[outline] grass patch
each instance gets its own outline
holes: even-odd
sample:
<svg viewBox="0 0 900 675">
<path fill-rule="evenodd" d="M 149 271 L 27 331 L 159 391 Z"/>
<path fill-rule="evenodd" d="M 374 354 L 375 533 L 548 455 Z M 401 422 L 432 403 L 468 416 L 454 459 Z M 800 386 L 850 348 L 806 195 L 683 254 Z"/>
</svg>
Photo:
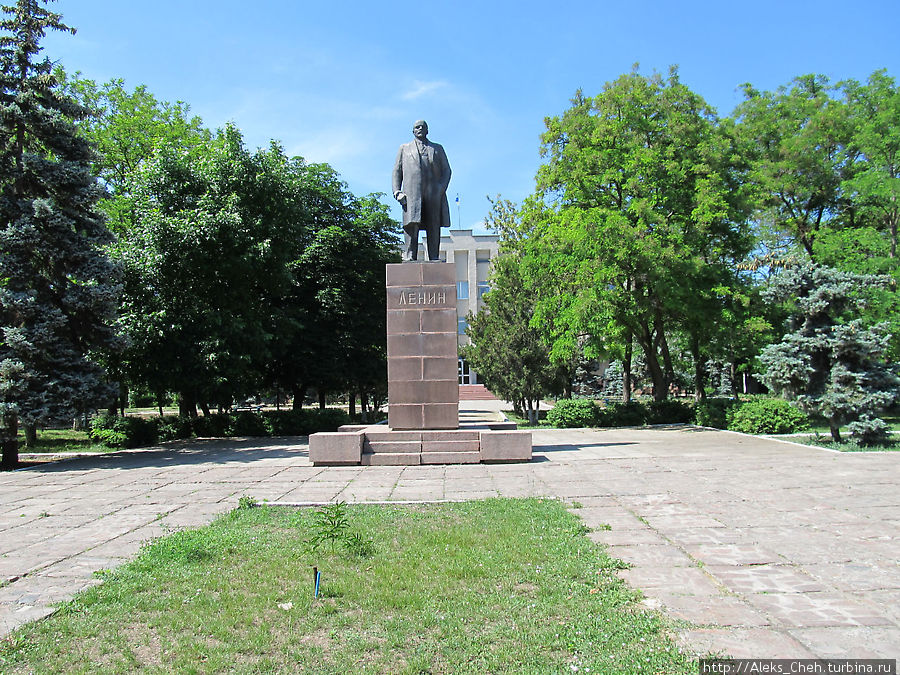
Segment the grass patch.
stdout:
<svg viewBox="0 0 900 675">
<path fill-rule="evenodd" d="M 896 432 L 900 432 L 900 409 L 892 409 L 876 415 L 886 423 L 891 431 Z M 814 434 L 829 435 L 831 430 L 826 419 L 820 417 L 814 416 L 810 418 L 809 431 Z M 850 435 L 845 425 L 840 428 L 842 434 Z"/>
<path fill-rule="evenodd" d="M 176 533 L 144 548 L 136 560 L 106 575 L 106 582 L 79 595 L 52 618 L 16 631 L 0 650 L 0 671 L 5 673 L 212 672 L 255 673 L 557 673 L 562 672 L 693 673 L 696 666 L 671 643 L 664 618 L 636 603 L 638 596 L 614 575 L 621 564 L 584 536 L 580 520 L 556 500 L 493 500 L 411 507 L 353 506 L 347 509 L 348 526 L 374 542 L 374 550 L 362 556 L 326 546 L 313 550 L 305 543 L 317 531 L 314 511 L 266 507 L 237 509 L 204 528 Z M 312 599 L 312 565 L 322 573 L 321 598 Z"/>
<path fill-rule="evenodd" d="M 823 434 L 817 433 L 810 436 L 804 436 L 782 437 L 784 439 L 844 452 L 851 452 L 900 451 L 900 440 L 893 440 L 882 444 L 870 445 L 862 445 L 855 439 L 849 438 L 841 443 L 834 443 L 831 438 L 830 434 Z"/>
<path fill-rule="evenodd" d="M 91 439 L 86 431 L 67 429 L 48 429 L 37 431 L 37 445 L 32 448 L 25 448 L 25 435 L 20 429 L 19 436 L 19 453 L 38 453 L 42 454 L 51 453 L 107 453 L 115 450 Z"/>
<path fill-rule="evenodd" d="M 546 420 L 538 420 L 538 424 L 530 424 L 527 418 L 517 415 L 513 410 L 503 410 L 502 412 L 511 422 L 515 422 L 519 428 L 531 428 L 548 427 Z"/>
</svg>

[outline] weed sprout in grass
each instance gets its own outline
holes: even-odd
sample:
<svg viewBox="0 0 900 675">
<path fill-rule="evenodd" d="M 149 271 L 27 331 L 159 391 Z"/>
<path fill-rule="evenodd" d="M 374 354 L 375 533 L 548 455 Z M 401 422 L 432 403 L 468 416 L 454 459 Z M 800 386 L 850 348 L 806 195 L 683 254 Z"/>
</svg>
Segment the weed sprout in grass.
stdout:
<svg viewBox="0 0 900 675">
<path fill-rule="evenodd" d="M 348 514 L 348 508 L 346 502 L 340 502 L 326 505 L 315 511 L 313 519 L 313 535 L 306 541 L 309 548 L 314 551 L 323 543 L 328 543 L 333 554 L 337 545 L 341 544 L 349 554 L 360 557 L 369 557 L 375 554 L 375 546 L 373 541 L 364 537 L 360 533 L 351 531 Z"/>
</svg>

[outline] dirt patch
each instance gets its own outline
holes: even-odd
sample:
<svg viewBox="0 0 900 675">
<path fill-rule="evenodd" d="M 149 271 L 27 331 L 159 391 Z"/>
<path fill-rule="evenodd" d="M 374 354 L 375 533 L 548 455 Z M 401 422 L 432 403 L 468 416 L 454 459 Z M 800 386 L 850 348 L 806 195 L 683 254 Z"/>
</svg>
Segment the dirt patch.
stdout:
<svg viewBox="0 0 900 675">
<path fill-rule="evenodd" d="M 332 638 L 330 637 L 331 629 L 329 628 L 320 628 L 312 633 L 299 638 L 302 645 L 321 648 L 326 653 L 330 650 L 332 643 Z"/>
<path fill-rule="evenodd" d="M 163 666 L 161 641 L 158 635 L 146 626 L 139 624 L 131 624 L 122 629 L 127 645 L 142 666 L 153 666 L 158 667 Z"/>
</svg>

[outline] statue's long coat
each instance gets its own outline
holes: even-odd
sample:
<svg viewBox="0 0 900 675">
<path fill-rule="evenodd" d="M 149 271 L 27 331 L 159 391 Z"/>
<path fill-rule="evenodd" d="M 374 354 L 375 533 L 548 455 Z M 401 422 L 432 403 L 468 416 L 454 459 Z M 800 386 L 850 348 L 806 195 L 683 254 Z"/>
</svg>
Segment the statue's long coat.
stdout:
<svg viewBox="0 0 900 675">
<path fill-rule="evenodd" d="M 446 154 L 441 145 L 425 140 L 425 157 L 420 158 L 415 140 L 400 146 L 395 162 L 392 177 L 393 193 L 402 192 L 407 196 L 407 202 L 403 209 L 403 225 L 405 229 L 409 223 L 419 223 L 422 230 L 428 225 L 422 222 L 422 213 L 423 199 L 432 210 L 437 206 L 440 210 L 440 227 L 450 227 L 450 214 L 446 191 L 450 180 L 451 170 Z M 423 171 L 430 171 L 430 180 L 423 181 Z"/>
</svg>

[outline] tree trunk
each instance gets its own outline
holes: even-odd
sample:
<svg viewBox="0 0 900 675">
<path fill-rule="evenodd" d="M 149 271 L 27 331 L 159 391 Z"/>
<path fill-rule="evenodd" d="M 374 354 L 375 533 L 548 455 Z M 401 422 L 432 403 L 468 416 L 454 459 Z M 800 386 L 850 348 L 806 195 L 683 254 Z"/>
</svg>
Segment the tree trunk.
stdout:
<svg viewBox="0 0 900 675">
<path fill-rule="evenodd" d="M 204 416 L 209 418 L 210 414 L 210 410 L 207 402 L 205 400 L 200 402 L 200 406 Z"/>
<path fill-rule="evenodd" d="M 694 398 L 697 403 L 706 399 L 705 388 L 705 380 L 699 344 L 699 339 L 695 334 L 691 334 L 691 352 L 694 363 L 695 393 Z"/>
<path fill-rule="evenodd" d="M 349 414 L 351 418 L 355 416 L 356 412 L 356 394 L 351 391 L 348 395 L 348 408 Z"/>
<path fill-rule="evenodd" d="M 739 397 L 739 391 L 737 381 L 737 365 L 733 358 L 730 364 L 729 373 L 732 396 L 736 401 Z"/>
<path fill-rule="evenodd" d="M 361 417 L 363 423 L 368 423 L 369 419 L 369 407 L 368 394 L 364 391 L 360 391 L 360 404 L 362 415 L 362 419 Z"/>
<path fill-rule="evenodd" d="M 25 424 L 24 427 L 25 441 L 25 445 L 27 449 L 32 449 L 36 446 L 37 442 L 37 426 L 34 424 Z"/>
<path fill-rule="evenodd" d="M 627 403 L 631 401 L 632 395 L 632 368 L 633 346 L 631 333 L 628 333 L 623 362 L 623 392 L 622 394 L 623 402 Z"/>
<path fill-rule="evenodd" d="M 539 403 L 537 407 L 534 401 L 529 399 L 527 402 L 528 408 L 528 421 L 530 425 L 538 425 L 538 417 Z"/>
<path fill-rule="evenodd" d="M 665 334 L 661 311 L 657 308 L 654 324 L 656 333 L 656 339 L 659 345 L 663 359 L 663 369 L 665 380 L 665 394 L 664 398 L 668 396 L 668 391 L 669 387 L 675 380 L 673 365 Z M 664 400 L 658 398 L 655 400 Z"/>
<path fill-rule="evenodd" d="M 291 385 L 292 406 L 292 410 L 296 412 L 302 410 L 304 397 L 306 388 L 305 385 Z"/>
<path fill-rule="evenodd" d="M 318 391 L 318 397 L 319 409 L 325 410 L 326 406 L 326 394 L 324 390 L 320 388 Z"/>
<path fill-rule="evenodd" d="M 11 470 L 17 468 L 18 464 L 18 418 L 14 415 L 9 415 L 4 418 L 5 425 L 0 430 L 0 452 L 2 452 L 2 458 L 0 458 L 0 468 L 7 470 Z"/>
<path fill-rule="evenodd" d="M 833 442 L 837 443 L 841 443 L 842 441 L 840 433 L 840 424 L 833 418 L 829 420 L 830 431 L 832 438 Z"/>
<path fill-rule="evenodd" d="M 178 396 L 179 416 L 186 417 L 195 418 L 198 416 L 195 397 L 191 393 L 187 392 L 180 392 Z"/>
<path fill-rule="evenodd" d="M 655 347 L 655 342 L 651 330 L 646 322 L 641 322 L 641 332 L 638 337 L 638 341 L 645 355 L 648 370 L 651 377 L 653 388 L 653 394 L 654 400 L 659 401 L 666 400 L 668 393 L 668 383 L 659 362 Z"/>
<path fill-rule="evenodd" d="M 898 221 L 900 221 L 900 214 L 896 208 L 894 208 L 889 216 L 890 245 L 889 257 L 893 260 L 896 256 L 897 243 L 898 233 Z M 895 202 L 896 198 L 892 196 L 891 201 Z"/>
</svg>

